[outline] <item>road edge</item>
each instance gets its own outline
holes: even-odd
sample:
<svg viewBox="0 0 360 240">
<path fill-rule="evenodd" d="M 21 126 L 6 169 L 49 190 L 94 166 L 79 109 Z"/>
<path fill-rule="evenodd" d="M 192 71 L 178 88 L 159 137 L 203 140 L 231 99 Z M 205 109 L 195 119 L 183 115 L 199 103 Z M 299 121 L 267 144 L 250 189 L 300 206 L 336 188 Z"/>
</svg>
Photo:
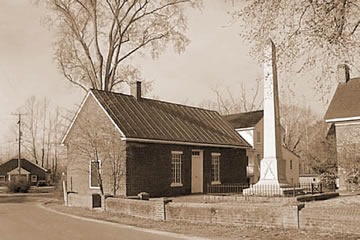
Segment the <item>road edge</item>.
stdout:
<svg viewBox="0 0 360 240">
<path fill-rule="evenodd" d="M 168 232 L 159 230 L 149 229 L 134 226 L 103 220 L 96 219 L 85 217 L 70 214 L 62 212 L 46 207 L 47 202 L 43 202 L 38 204 L 39 207 L 47 211 L 74 218 L 75 219 L 92 222 L 105 224 L 114 226 L 126 229 L 129 229 L 152 234 L 156 234 L 164 236 L 182 239 L 187 240 L 211 240 L 208 238 L 199 237 L 193 236 L 188 236 L 183 234 L 177 233 Z"/>
</svg>

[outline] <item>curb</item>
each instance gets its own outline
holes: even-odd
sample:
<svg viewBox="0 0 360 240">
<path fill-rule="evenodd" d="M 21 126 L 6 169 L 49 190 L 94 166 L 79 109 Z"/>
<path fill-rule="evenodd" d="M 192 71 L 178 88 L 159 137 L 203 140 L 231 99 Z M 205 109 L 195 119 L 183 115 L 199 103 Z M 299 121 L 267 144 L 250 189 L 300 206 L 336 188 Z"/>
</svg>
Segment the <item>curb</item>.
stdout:
<svg viewBox="0 0 360 240">
<path fill-rule="evenodd" d="M 36 197 L 51 196 L 54 194 L 52 193 L 0 193 L 0 197 Z"/>
<path fill-rule="evenodd" d="M 44 205 L 49 202 L 45 202 L 43 203 L 39 203 L 38 206 L 43 209 L 47 211 L 55 213 L 69 217 L 85 221 L 97 223 L 105 224 L 125 229 L 128 229 L 142 232 L 147 233 L 160 235 L 169 237 L 182 239 L 187 240 L 211 240 L 207 238 L 206 238 L 191 236 L 187 236 L 183 234 L 174 233 L 158 230 L 149 229 L 128 225 L 112 222 L 107 221 L 105 220 L 101 220 L 84 217 L 74 215 L 54 210 L 47 207 Z"/>
</svg>

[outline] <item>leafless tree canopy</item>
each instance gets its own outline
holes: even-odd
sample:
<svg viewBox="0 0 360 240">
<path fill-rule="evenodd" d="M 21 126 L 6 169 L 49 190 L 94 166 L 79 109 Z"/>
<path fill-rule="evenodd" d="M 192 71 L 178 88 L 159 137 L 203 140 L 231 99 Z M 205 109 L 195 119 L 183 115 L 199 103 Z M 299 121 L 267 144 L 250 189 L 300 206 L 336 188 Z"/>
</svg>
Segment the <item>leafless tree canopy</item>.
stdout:
<svg viewBox="0 0 360 240">
<path fill-rule="evenodd" d="M 184 8 L 190 6 L 199 6 L 201 0 L 104 0 L 100 1 L 94 0 L 46 0 L 47 6 L 52 10 L 51 25 L 57 27 L 58 32 L 55 44 L 57 60 L 60 68 L 68 80 L 86 90 L 90 88 L 112 91 L 121 84 L 139 79 L 139 70 L 130 64 L 129 59 L 136 53 L 142 53 L 145 48 L 152 53 L 152 57 L 157 57 L 171 42 L 176 52 L 182 52 L 190 41 L 184 34 L 186 27 L 186 19 L 184 15 Z"/>
<path fill-rule="evenodd" d="M 101 194 L 104 195 L 106 190 L 114 195 L 116 195 L 120 187 L 120 182 L 124 172 L 124 155 L 126 150 L 114 125 L 104 124 L 103 119 L 96 117 L 90 118 L 79 118 L 77 122 L 79 130 L 71 140 L 71 147 L 73 152 L 76 156 L 75 160 L 73 159 L 70 161 L 79 161 L 79 159 L 84 160 L 85 165 L 80 165 L 74 168 L 83 173 L 89 173 L 86 165 L 88 161 L 92 161 L 98 164 L 100 171 L 96 170 L 93 172 L 94 176 L 94 181 L 97 181 Z M 83 109 L 85 116 L 89 116 L 93 113 L 91 109 Z"/>
<path fill-rule="evenodd" d="M 360 22 L 360 2 L 356 0 L 355 1 L 343 0 L 302 0 L 296 1 L 276 0 L 250 0 L 243 4 L 233 15 L 235 19 L 241 19 L 244 23 L 244 30 L 241 34 L 244 38 L 253 43 L 253 51 L 261 60 L 263 46 L 266 40 L 271 37 L 277 45 L 281 71 L 298 72 L 304 72 L 316 69 L 317 73 L 317 78 L 314 85 L 319 89 L 325 89 L 338 64 L 343 63 L 347 63 L 351 65 L 352 69 L 360 70 L 357 66 L 359 62 L 360 40 L 359 42 L 360 32 L 359 26 Z"/>
<path fill-rule="evenodd" d="M 49 100 L 45 98 L 40 100 L 33 96 L 28 98 L 24 104 L 18 111 L 23 113 L 23 117 L 21 123 L 21 133 L 22 155 L 37 164 L 48 169 L 52 169 L 52 174 L 56 174 L 59 161 L 61 161 L 61 149 L 59 149 L 60 139 L 64 133 L 68 124 L 68 120 L 62 116 L 63 114 L 61 109 L 50 104 Z"/>
<path fill-rule="evenodd" d="M 214 100 L 209 100 L 201 102 L 198 106 L 218 111 L 219 113 L 223 115 L 245 112 L 255 111 L 261 109 L 263 102 L 260 92 L 262 83 L 261 79 L 257 78 L 256 80 L 256 84 L 253 88 L 248 87 L 243 83 L 241 83 L 240 87 L 235 89 L 239 94 L 238 98 L 229 88 L 221 89 L 223 88 L 216 88 L 212 89 L 215 95 Z"/>
<path fill-rule="evenodd" d="M 283 139 L 283 143 L 285 147 L 292 151 L 301 155 L 302 151 L 303 152 L 309 151 L 306 147 L 308 143 L 309 139 L 309 128 L 315 124 L 319 117 L 314 114 L 309 108 L 303 108 L 295 105 L 287 104 L 281 104 L 280 106 L 281 124 L 284 130 Z"/>
</svg>

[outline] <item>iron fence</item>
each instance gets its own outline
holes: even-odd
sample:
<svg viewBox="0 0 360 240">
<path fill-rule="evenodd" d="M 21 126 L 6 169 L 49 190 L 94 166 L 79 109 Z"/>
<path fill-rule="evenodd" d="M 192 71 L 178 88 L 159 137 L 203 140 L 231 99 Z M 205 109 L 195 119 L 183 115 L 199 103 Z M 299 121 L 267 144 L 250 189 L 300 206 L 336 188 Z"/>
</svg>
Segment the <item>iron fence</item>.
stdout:
<svg viewBox="0 0 360 240">
<path fill-rule="evenodd" d="M 278 185 L 265 184 L 259 185 L 253 188 L 255 193 L 262 193 L 255 195 L 274 196 L 295 196 L 305 194 L 312 194 L 328 192 L 336 192 L 336 186 L 334 185 L 325 184 L 320 182 L 321 183 L 307 183 L 289 184 L 282 186 L 280 191 Z M 207 193 L 212 194 L 230 194 L 243 193 L 243 189 L 251 188 L 254 186 L 250 184 L 236 183 L 232 183 L 230 184 L 220 184 L 216 185 L 208 184 L 207 187 Z"/>
<path fill-rule="evenodd" d="M 221 194 L 228 193 L 242 193 L 243 189 L 249 188 L 250 185 L 248 184 L 236 183 L 232 183 L 230 184 L 215 184 L 217 185 L 209 184 L 207 186 L 207 193 L 217 193 Z"/>
</svg>

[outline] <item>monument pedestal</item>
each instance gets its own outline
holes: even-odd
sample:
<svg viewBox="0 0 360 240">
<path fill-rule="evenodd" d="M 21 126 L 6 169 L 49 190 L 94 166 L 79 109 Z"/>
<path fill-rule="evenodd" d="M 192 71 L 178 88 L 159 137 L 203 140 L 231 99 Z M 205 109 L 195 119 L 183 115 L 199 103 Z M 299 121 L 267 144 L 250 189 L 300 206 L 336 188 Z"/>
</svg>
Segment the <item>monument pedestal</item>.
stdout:
<svg viewBox="0 0 360 240">
<path fill-rule="evenodd" d="M 290 191 L 294 190 L 287 184 L 281 184 L 277 181 L 269 180 L 260 180 L 259 182 L 253 185 L 248 188 L 243 190 L 243 195 L 248 196 L 267 196 L 271 197 L 276 196 L 281 196 L 288 195 L 289 191 Z"/>
</svg>

